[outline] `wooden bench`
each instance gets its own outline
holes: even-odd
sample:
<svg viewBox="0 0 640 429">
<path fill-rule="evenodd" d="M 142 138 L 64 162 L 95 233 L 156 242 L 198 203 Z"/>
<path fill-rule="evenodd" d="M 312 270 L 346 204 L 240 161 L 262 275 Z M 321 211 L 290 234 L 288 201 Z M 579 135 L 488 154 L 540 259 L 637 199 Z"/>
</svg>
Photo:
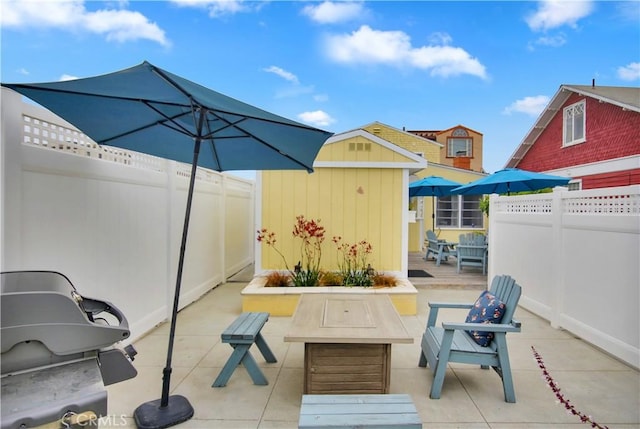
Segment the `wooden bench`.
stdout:
<svg viewBox="0 0 640 429">
<path fill-rule="evenodd" d="M 409 394 L 348 394 L 346 395 L 303 395 L 298 426 L 299 429 L 348 428 L 363 428 L 372 429 L 393 428 L 422 429 L 421 419 Z"/>
<path fill-rule="evenodd" d="M 261 330 L 268 319 L 270 313 L 264 312 L 244 312 L 221 334 L 222 343 L 229 343 L 234 350 L 223 368 L 211 387 L 221 387 L 225 386 L 230 377 L 240 363 L 242 363 L 256 385 L 267 385 L 268 381 L 256 363 L 249 351 L 251 345 L 255 343 L 258 348 L 267 362 L 272 363 L 278 362 L 261 334 Z"/>
</svg>

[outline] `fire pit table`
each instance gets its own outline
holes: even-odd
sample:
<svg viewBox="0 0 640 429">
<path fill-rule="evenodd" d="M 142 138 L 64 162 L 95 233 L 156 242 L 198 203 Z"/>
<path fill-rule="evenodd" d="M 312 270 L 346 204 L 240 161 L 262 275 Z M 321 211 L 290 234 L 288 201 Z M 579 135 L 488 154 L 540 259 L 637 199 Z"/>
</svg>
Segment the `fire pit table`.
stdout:
<svg viewBox="0 0 640 429">
<path fill-rule="evenodd" d="M 304 394 L 320 394 L 389 393 L 391 358 L 391 344 L 396 343 L 413 343 L 413 338 L 408 333 L 398 313 L 387 295 L 335 294 L 303 294 L 293 317 L 290 330 L 284 337 L 284 342 L 303 342 L 305 346 L 304 367 Z"/>
</svg>

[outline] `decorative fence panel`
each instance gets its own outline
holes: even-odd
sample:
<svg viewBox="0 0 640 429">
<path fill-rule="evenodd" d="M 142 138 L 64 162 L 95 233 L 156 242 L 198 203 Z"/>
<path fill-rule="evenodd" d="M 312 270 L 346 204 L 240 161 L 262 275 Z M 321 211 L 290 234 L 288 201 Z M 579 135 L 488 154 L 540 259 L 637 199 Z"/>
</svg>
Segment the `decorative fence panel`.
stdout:
<svg viewBox="0 0 640 429">
<path fill-rule="evenodd" d="M 556 190 L 552 193 L 520 196 L 492 196 L 490 210 L 489 247 L 489 277 L 502 273 L 512 275 L 523 286 L 523 297 L 520 302 L 523 307 L 550 321 L 552 326 L 566 329 L 635 367 L 640 369 L 640 318 L 638 308 L 640 301 L 640 186 L 634 186 L 577 191 Z"/>
<path fill-rule="evenodd" d="M 185 209 L 190 166 L 142 154 L 98 146 L 72 126 L 44 109 L 23 102 L 18 94 L 2 88 L 2 204 L 0 261 L 2 271 L 30 269 L 59 271 L 69 277 L 81 294 L 110 301 L 122 310 L 129 320 L 133 340 L 167 318 L 171 310 Z M 254 261 L 254 183 L 231 175 L 198 169 L 181 291 L 182 308 Z"/>
</svg>

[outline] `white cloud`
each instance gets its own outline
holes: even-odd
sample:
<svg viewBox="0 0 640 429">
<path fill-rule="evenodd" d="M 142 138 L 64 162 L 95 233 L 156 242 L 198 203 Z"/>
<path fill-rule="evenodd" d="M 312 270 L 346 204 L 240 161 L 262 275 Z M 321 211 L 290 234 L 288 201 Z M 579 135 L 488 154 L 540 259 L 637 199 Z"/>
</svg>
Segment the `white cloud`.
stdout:
<svg viewBox="0 0 640 429">
<path fill-rule="evenodd" d="M 593 10 L 593 1 L 589 0 L 543 0 L 538 3 L 538 10 L 527 17 L 526 21 L 530 28 L 535 31 L 543 31 L 568 25 L 574 29 L 577 25 L 577 21 L 589 15 Z"/>
<path fill-rule="evenodd" d="M 24 68 L 21 68 L 17 70 L 17 73 L 22 75 L 26 75 L 25 76 L 30 74 L 30 72 L 28 70 Z"/>
<path fill-rule="evenodd" d="M 302 95 L 310 94 L 314 94 L 316 88 L 312 85 L 301 85 L 299 79 L 295 74 L 283 69 L 283 68 L 276 66 L 269 66 L 271 67 L 264 68 L 263 71 L 275 74 L 279 76 L 292 84 L 284 88 L 278 90 L 275 95 L 276 99 L 298 97 Z M 313 96 L 314 101 L 321 101 L 323 96 L 314 95 Z M 326 94 L 324 97 L 326 102 Z"/>
<path fill-rule="evenodd" d="M 166 40 L 164 31 L 155 24 L 149 22 L 145 16 L 137 12 L 122 10 L 100 10 L 93 13 L 88 13 L 84 15 L 84 19 L 86 28 L 94 32 L 105 35 L 108 41 L 126 42 L 131 40 L 144 39 L 156 41 L 163 45 L 167 45 L 168 41 Z"/>
<path fill-rule="evenodd" d="M 524 113 L 531 116 L 539 116 L 548 104 L 550 100 L 549 96 L 540 95 L 536 96 L 531 96 L 523 98 L 514 102 L 509 106 L 503 110 L 503 114 L 509 115 L 514 112 L 520 113 Z"/>
<path fill-rule="evenodd" d="M 537 39 L 535 43 L 537 45 L 547 46 L 554 47 L 559 47 L 567 43 L 567 39 L 563 33 L 559 33 L 559 34 L 551 36 L 543 36 Z"/>
<path fill-rule="evenodd" d="M 485 67 L 477 59 L 470 56 L 464 49 L 445 45 L 433 45 L 418 47 L 413 47 L 409 36 L 401 31 L 382 31 L 374 30 L 364 24 L 356 31 L 346 34 L 328 36 L 325 44 L 326 54 L 334 61 L 347 64 L 383 64 L 402 67 L 412 67 L 431 71 L 431 75 L 437 75 L 446 77 L 464 74 L 470 74 L 483 78 L 487 78 Z M 450 42 L 451 38 L 444 38 L 441 34 L 437 40 Z"/>
<path fill-rule="evenodd" d="M 83 0 L 63 1 L 40 1 L 2 0 L 2 14 L 0 14 L 0 23 L 3 27 L 32 28 L 54 28 L 67 31 L 83 31 L 105 35 L 107 40 L 121 42 L 144 39 L 156 42 L 164 46 L 171 45 L 160 27 L 138 12 L 119 9 L 106 9 L 93 12 L 86 11 Z"/>
<path fill-rule="evenodd" d="M 430 35 L 428 39 L 431 44 L 436 45 L 450 45 L 452 42 L 452 38 L 449 34 L 441 32 L 435 32 Z"/>
<path fill-rule="evenodd" d="M 0 18 L 2 26 L 13 27 L 40 26 L 49 27 L 61 27 L 67 25 L 73 24 L 86 12 L 84 8 L 84 1 L 77 1 L 59 2 L 45 1 L 41 2 L 17 0 L 2 0 L 2 14 L 0 14 Z"/>
<path fill-rule="evenodd" d="M 63 74 L 59 79 L 59 81 L 66 81 L 78 79 L 78 77 L 76 76 L 65 74 Z"/>
<path fill-rule="evenodd" d="M 329 100 L 329 96 L 326 94 L 315 94 L 313 97 L 314 101 L 321 102 L 326 102 Z"/>
<path fill-rule="evenodd" d="M 304 7 L 302 12 L 316 22 L 323 24 L 328 24 L 348 21 L 359 18 L 366 12 L 366 10 L 361 2 L 342 1 L 338 2 L 325 1 L 317 5 L 308 5 Z"/>
<path fill-rule="evenodd" d="M 275 74 L 281 77 L 286 80 L 291 82 L 295 84 L 299 84 L 299 81 L 296 75 L 281 68 L 276 66 L 271 66 L 263 69 L 264 71 Z"/>
<path fill-rule="evenodd" d="M 252 10 L 251 5 L 255 8 L 259 8 L 261 2 L 253 2 L 247 3 L 242 0 L 171 0 L 175 5 L 186 7 L 194 7 L 207 10 L 210 17 L 215 18 L 227 15 L 250 11 Z"/>
<path fill-rule="evenodd" d="M 636 63 L 631 63 L 625 66 L 622 66 L 617 69 L 617 76 L 621 79 L 627 81 L 640 80 L 640 62 L 634 62 Z"/>
<path fill-rule="evenodd" d="M 617 14 L 616 19 L 623 21 L 627 21 L 636 24 L 640 15 L 640 2 L 636 1 L 621 1 L 615 3 Z"/>
<path fill-rule="evenodd" d="M 319 127 L 325 127 L 330 125 L 336 121 L 330 115 L 323 111 L 318 110 L 316 111 L 308 112 L 304 112 L 298 115 L 298 118 L 302 121 L 311 125 Z"/>
</svg>

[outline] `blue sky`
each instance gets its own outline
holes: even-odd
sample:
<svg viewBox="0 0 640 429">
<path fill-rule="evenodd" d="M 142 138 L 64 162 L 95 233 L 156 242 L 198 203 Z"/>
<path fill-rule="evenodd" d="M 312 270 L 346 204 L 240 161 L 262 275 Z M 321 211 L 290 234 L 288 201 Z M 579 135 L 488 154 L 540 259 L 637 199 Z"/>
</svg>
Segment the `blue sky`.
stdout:
<svg viewBox="0 0 640 429">
<path fill-rule="evenodd" d="M 598 85 L 609 86 L 640 86 L 640 1 L 584 1 L 374 1 L 217 1 L 197 0 L 163 1 L 0 1 L 1 36 L 1 82 L 40 82 L 98 75 L 133 66 L 145 60 L 222 93 L 273 112 L 333 132 L 343 132 L 377 121 L 401 129 L 443 130 L 461 124 L 484 134 L 484 169 L 490 173 L 502 168 L 562 84 Z"/>
</svg>

